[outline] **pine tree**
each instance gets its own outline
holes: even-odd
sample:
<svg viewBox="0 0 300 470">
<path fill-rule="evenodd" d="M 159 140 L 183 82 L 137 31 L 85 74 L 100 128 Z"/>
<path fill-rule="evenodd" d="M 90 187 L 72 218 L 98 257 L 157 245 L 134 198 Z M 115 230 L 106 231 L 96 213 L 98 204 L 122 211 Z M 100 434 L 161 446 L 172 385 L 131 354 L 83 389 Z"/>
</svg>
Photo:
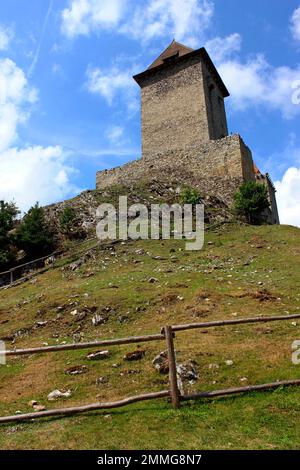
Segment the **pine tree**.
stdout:
<svg viewBox="0 0 300 470">
<path fill-rule="evenodd" d="M 24 250 L 28 258 L 33 259 L 48 254 L 54 247 L 54 237 L 52 231 L 46 226 L 43 207 L 42 209 L 37 202 L 25 215 L 18 229 L 16 238 L 18 247 Z"/>
<path fill-rule="evenodd" d="M 16 252 L 13 245 L 13 236 L 9 233 L 14 227 L 14 223 L 17 216 L 19 212 L 14 202 L 6 202 L 2 200 L 0 202 L 0 265 L 1 269 L 13 261 L 14 261 Z"/>
</svg>

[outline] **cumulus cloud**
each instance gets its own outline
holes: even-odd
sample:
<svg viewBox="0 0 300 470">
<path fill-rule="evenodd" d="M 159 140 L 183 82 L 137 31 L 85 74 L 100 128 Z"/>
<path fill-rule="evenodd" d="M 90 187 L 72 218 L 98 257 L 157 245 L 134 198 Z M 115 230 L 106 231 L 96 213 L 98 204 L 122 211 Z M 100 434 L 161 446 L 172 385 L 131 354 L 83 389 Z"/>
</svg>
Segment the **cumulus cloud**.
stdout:
<svg viewBox="0 0 300 470">
<path fill-rule="evenodd" d="M 238 60 L 230 60 L 222 62 L 219 66 L 219 71 L 231 94 L 230 105 L 234 108 L 240 110 L 244 110 L 249 107 L 262 106 L 266 109 L 280 111 L 284 118 L 291 118 L 300 113 L 300 106 L 295 104 L 293 99 L 294 91 L 293 84 L 299 79 L 300 73 L 300 66 L 293 68 L 285 66 L 279 67 L 274 67 L 267 62 L 263 55 L 258 56 L 244 63 Z"/>
<path fill-rule="evenodd" d="M 280 219 L 281 224 L 287 224 L 296 226 L 300 227 L 300 167 L 290 167 L 285 173 L 280 181 L 274 182 L 277 190 L 277 201 Z"/>
<path fill-rule="evenodd" d="M 78 190 L 70 181 L 70 177 L 73 175 L 75 170 L 67 164 L 67 156 L 60 146 L 48 147 L 35 146 L 21 149 L 10 148 L 0 154 L 0 199 L 11 200 L 15 200 L 18 206 L 23 211 L 25 211 L 38 200 L 41 204 L 45 204 L 62 199 Z"/>
<path fill-rule="evenodd" d="M 29 86 L 27 79 L 22 69 L 21 69 L 11 60 L 7 58 L 0 60 L 0 152 L 7 148 L 14 141 L 17 136 L 17 126 L 20 124 L 25 122 L 28 117 L 30 111 L 30 107 L 37 99 L 37 91 L 33 88 Z"/>
<path fill-rule="evenodd" d="M 242 40 L 241 35 L 237 33 L 234 33 L 224 38 L 220 37 L 216 37 L 206 42 L 205 46 L 212 59 L 215 63 L 219 63 L 232 56 L 233 53 L 240 51 L 241 47 Z"/>
<path fill-rule="evenodd" d="M 291 19 L 291 29 L 294 39 L 297 39 L 295 40 L 300 41 L 300 5 L 294 12 Z"/>
<path fill-rule="evenodd" d="M 210 0 L 150 0 L 136 7 L 130 20 L 121 27 L 120 32 L 130 33 L 136 39 L 144 41 L 148 41 L 158 37 L 169 37 L 172 35 L 179 41 L 186 41 L 192 46 L 197 43 L 197 38 L 201 37 L 209 25 L 213 15 L 214 9 L 214 3 Z"/>
<path fill-rule="evenodd" d="M 86 35 L 104 30 L 113 29 L 117 32 L 127 34 L 131 37 L 143 41 L 148 41 L 155 38 L 173 35 L 178 40 L 187 40 L 191 45 L 196 42 L 195 38 L 201 36 L 209 24 L 214 12 L 214 5 L 212 0 L 146 0 L 140 3 L 133 0 L 71 0 L 69 6 L 62 11 L 62 32 L 70 38 L 81 35 Z"/>
<path fill-rule="evenodd" d="M 75 172 L 67 163 L 67 156 L 60 147 L 45 147 L 38 146 L 19 149 L 15 147 L 15 142 L 18 136 L 18 128 L 28 120 L 32 111 L 32 106 L 38 98 L 37 90 L 30 86 L 23 70 L 16 65 L 10 58 L 0 59 L 0 198 L 8 200 L 15 200 L 21 209 L 25 210 L 37 201 L 45 204 L 64 197 L 74 192 L 75 188 L 70 181 L 70 176 Z"/>
<path fill-rule="evenodd" d="M 97 67 L 88 67 L 86 74 L 87 77 L 86 86 L 89 92 L 101 96 L 105 99 L 109 106 L 112 106 L 113 102 L 116 97 L 120 97 L 121 100 L 125 100 L 130 114 L 134 114 L 139 108 L 138 99 L 138 90 L 132 78 L 133 73 L 133 69 L 121 69 L 119 66 L 115 65 L 108 69 L 101 69 Z"/>
<path fill-rule="evenodd" d="M 69 2 L 69 7 L 62 11 L 62 32 L 67 36 L 71 38 L 77 36 L 82 35 L 86 36 L 93 32 L 99 31 L 102 29 L 109 29 L 115 27 L 119 22 L 123 14 L 127 1 L 128 0 L 73 0 Z"/>
<path fill-rule="evenodd" d="M 0 51 L 3 51 L 8 49 L 10 42 L 13 36 L 13 31 L 9 28 L 2 25 L 0 25 Z"/>
<path fill-rule="evenodd" d="M 110 69 L 105 70 L 95 67 L 89 67 L 87 71 L 87 86 L 88 90 L 92 93 L 98 94 L 105 98 L 108 104 L 111 105 L 114 97 L 120 91 L 125 90 L 132 85 L 132 79 L 130 75 L 127 71 L 121 71 L 115 66 Z"/>
</svg>

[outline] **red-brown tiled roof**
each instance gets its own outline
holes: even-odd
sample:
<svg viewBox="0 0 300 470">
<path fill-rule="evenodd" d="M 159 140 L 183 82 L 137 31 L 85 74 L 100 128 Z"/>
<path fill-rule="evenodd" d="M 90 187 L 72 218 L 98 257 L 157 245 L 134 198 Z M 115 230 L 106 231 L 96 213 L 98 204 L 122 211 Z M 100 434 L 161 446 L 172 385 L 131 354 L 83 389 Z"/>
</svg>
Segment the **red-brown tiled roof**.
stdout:
<svg viewBox="0 0 300 470">
<path fill-rule="evenodd" d="M 260 171 L 256 165 L 255 162 L 253 166 L 255 175 L 259 176 L 262 175 Z"/>
<path fill-rule="evenodd" d="M 180 57 L 184 55 L 193 51 L 194 49 L 188 47 L 173 40 L 172 42 L 159 56 L 148 68 L 148 70 L 149 70 L 155 67 L 163 64 L 165 59 L 176 55 Z"/>
</svg>

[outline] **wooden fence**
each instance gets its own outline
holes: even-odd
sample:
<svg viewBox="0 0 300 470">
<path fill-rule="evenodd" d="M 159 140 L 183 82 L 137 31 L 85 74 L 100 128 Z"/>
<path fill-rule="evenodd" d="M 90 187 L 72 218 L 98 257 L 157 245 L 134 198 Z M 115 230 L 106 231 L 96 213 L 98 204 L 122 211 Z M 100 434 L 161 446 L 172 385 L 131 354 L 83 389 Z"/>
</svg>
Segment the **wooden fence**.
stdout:
<svg viewBox="0 0 300 470">
<path fill-rule="evenodd" d="M 16 282 L 24 282 L 31 278 L 41 274 L 49 270 L 57 267 L 57 260 L 72 258 L 78 259 L 81 256 L 87 251 L 97 248 L 99 245 L 99 240 L 97 242 L 83 250 L 73 252 L 61 250 L 57 250 L 54 252 L 45 256 L 29 261 L 29 262 L 17 265 L 4 272 L 0 272 L 0 288 L 11 286 Z M 77 244 L 77 247 L 81 248 L 82 245 L 98 240 L 94 237 L 83 241 Z M 50 263 L 45 267 L 45 260 L 50 260 Z M 36 271 L 30 275 L 28 274 L 32 270 Z M 51 258 L 55 258 L 52 261 Z"/>
<path fill-rule="evenodd" d="M 296 319 L 300 319 L 300 314 L 294 314 L 290 315 L 278 316 L 256 317 L 239 319 L 177 325 L 163 327 L 159 334 L 120 338 L 105 340 L 83 343 L 69 344 L 36 348 L 2 351 L 1 353 L 9 357 L 14 356 L 29 355 L 41 353 L 48 353 L 61 351 L 93 348 L 156 341 L 165 341 L 168 354 L 169 376 L 169 389 L 165 390 L 138 395 L 111 402 L 99 402 L 81 406 L 49 410 L 18 415 L 10 416 L 0 417 L 0 423 L 16 422 L 40 418 L 56 416 L 66 416 L 94 410 L 117 408 L 136 402 L 162 398 L 166 397 L 170 398 L 174 409 L 179 409 L 181 401 L 194 400 L 206 398 L 210 398 L 254 391 L 267 390 L 294 385 L 300 385 L 300 379 L 294 380 L 278 381 L 271 383 L 240 387 L 189 394 L 181 394 L 178 387 L 177 376 L 177 367 L 174 343 L 175 333 L 188 330 L 215 327 L 223 327 L 231 325 L 247 324 L 288 320 Z"/>
</svg>

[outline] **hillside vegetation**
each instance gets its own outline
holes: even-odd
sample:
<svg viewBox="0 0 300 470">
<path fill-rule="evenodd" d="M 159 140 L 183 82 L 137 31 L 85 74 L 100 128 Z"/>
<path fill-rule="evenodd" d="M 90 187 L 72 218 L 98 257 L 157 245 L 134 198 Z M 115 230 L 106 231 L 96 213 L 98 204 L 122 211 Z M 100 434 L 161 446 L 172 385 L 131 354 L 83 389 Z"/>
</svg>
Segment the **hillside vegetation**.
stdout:
<svg viewBox="0 0 300 470">
<path fill-rule="evenodd" d="M 227 224 L 215 232 L 208 232 L 204 249 L 198 252 L 185 252 L 183 240 L 125 242 L 103 249 L 91 249 L 74 264 L 74 259 L 61 260 L 58 267 L 15 287 L 0 290 L 0 339 L 5 340 L 8 348 L 30 347 L 161 332 L 162 325 L 268 315 L 300 313 L 300 229 L 286 226 L 248 226 Z M 97 412 L 60 419 L 47 419 L 19 424 L 0 426 L 0 449 L 230 449 L 299 449 L 300 388 L 295 387 L 183 404 L 180 410 L 174 411 L 166 399 L 133 405 L 107 412 Z M 87 354 L 96 350 L 69 351 L 8 359 L 8 364 L 0 367 L 0 415 L 32 412 L 30 401 L 35 400 L 48 409 L 119 399 L 139 393 L 167 389 L 168 377 L 155 370 L 151 360 L 166 347 L 163 342 L 140 344 L 145 353 L 138 361 L 127 361 L 122 357 L 138 348 L 132 345 L 109 348 L 109 356 L 99 361 L 88 361 Z M 199 378 L 192 383 L 184 381 L 185 391 L 200 391 L 255 384 L 300 377 L 300 367 L 291 362 L 292 342 L 300 338 L 300 321 L 286 321 L 277 323 L 231 326 L 183 332 L 176 335 L 176 350 L 179 363 L 193 363 Z M 71 397 L 49 403 L 46 396 L 55 389 L 72 391 Z M 71 367 L 85 372 L 74 376 L 66 373 Z M 92 321 L 96 314 L 99 323 L 96 327 Z"/>
</svg>

